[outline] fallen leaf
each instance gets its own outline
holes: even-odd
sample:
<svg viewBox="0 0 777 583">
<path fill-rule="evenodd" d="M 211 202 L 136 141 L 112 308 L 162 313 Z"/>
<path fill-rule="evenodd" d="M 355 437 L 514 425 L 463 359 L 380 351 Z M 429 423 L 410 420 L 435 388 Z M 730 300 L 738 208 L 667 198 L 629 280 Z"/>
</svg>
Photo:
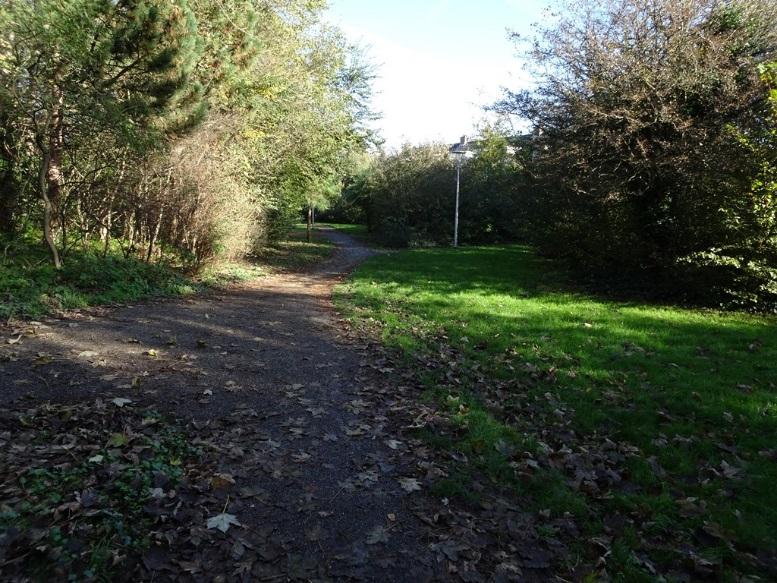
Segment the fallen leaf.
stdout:
<svg viewBox="0 0 777 583">
<path fill-rule="evenodd" d="M 235 484 L 235 480 L 230 474 L 222 473 L 215 473 L 212 477 L 210 482 L 212 489 L 218 489 L 228 487 Z"/>
<path fill-rule="evenodd" d="M 127 435 L 120 433 L 116 432 L 118 433 L 113 433 L 108 441 L 108 445 L 114 447 L 121 447 L 127 444 L 128 440 Z"/>
<path fill-rule="evenodd" d="M 403 489 L 408 493 L 421 490 L 421 486 L 417 479 L 413 478 L 409 478 L 399 478 L 398 481 Z"/>
<path fill-rule="evenodd" d="M 242 526 L 234 515 L 226 513 L 222 513 L 212 517 L 207 520 L 207 529 L 216 529 L 226 533 L 232 525 L 237 526 Z"/>
</svg>

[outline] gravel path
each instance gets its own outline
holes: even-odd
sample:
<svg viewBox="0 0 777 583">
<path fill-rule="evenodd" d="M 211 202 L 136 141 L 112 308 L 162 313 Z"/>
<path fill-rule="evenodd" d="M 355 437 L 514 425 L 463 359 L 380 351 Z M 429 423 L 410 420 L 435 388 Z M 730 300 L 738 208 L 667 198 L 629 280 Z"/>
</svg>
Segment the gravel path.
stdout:
<svg viewBox="0 0 777 583">
<path fill-rule="evenodd" d="M 348 236 L 334 231 L 324 231 L 339 247 L 332 258 L 309 273 L 278 274 L 207 295 L 184 300 L 153 302 L 33 323 L 16 330 L 0 328 L 0 401 L 7 409 L 49 401 L 61 403 L 122 397 L 210 427 L 223 427 L 236 442 L 219 470 L 232 476 L 243 496 L 236 496 L 229 509 L 265 543 L 249 551 L 257 554 L 253 572 L 243 577 L 253 580 L 343 580 L 420 581 L 444 578 L 425 533 L 422 507 L 431 505 L 425 492 L 413 491 L 420 445 L 402 436 L 390 413 L 401 407 L 401 398 L 376 369 L 367 349 L 347 341 L 332 309 L 331 292 L 335 283 L 371 252 Z"/>
</svg>

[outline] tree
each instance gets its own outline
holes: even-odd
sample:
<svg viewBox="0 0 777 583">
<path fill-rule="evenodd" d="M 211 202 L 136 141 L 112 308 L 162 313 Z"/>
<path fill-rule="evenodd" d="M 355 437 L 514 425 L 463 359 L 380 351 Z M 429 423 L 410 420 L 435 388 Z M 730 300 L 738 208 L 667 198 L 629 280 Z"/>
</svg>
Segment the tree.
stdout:
<svg viewBox="0 0 777 583">
<path fill-rule="evenodd" d="M 170 128 L 158 123 L 164 113 L 176 110 L 175 123 L 180 126 L 189 123 L 188 117 L 199 113 L 198 87 L 188 84 L 189 77 L 199 52 L 194 18 L 185 1 L 162 2 L 85 0 L 64 3 L 50 0 L 32 2 L 11 2 L 1 8 L 3 66 L 0 88 L 2 101 L 13 114 L 4 120 L 4 131 L 16 137 L 7 141 L 25 143 L 38 154 L 38 191 L 43 204 L 43 234 L 57 269 L 61 264 L 54 231 L 65 227 L 61 215 L 66 168 L 64 155 L 71 146 L 85 139 L 85 135 L 107 130 L 116 138 L 137 148 L 150 147 L 157 132 Z M 15 155 L 7 146 L 3 151 L 8 165 L 13 166 Z"/>
<path fill-rule="evenodd" d="M 768 101 L 769 82 L 758 70 L 777 59 L 777 5 L 763 0 L 691 0 L 680 3 L 667 0 L 618 0 L 612 3 L 590 0 L 570 6 L 558 22 L 542 31 L 528 54 L 536 66 L 537 88 L 530 92 L 507 94 L 499 109 L 528 118 L 535 128 L 533 169 L 541 212 L 536 218 L 543 249 L 599 271 L 644 274 L 677 290 L 678 281 L 689 295 L 704 296 L 712 284 L 721 297 L 740 287 L 746 270 L 756 262 L 766 267 L 777 244 L 760 219 L 774 213 L 775 196 L 758 196 L 753 189 L 771 150 L 759 147 L 775 128 Z M 754 237 L 762 242 L 759 252 L 748 248 Z M 701 260 L 718 256 L 717 268 Z M 777 298 L 777 286 L 768 293 Z"/>
<path fill-rule="evenodd" d="M 194 266 L 213 258 L 238 258 L 282 233 L 311 201 L 334 196 L 356 153 L 372 138 L 364 123 L 368 114 L 370 70 L 340 32 L 321 23 L 322 2 L 317 0 L 136 0 L 22 0 L 0 4 L 0 210 L 5 232 L 41 234 L 57 266 L 76 245 L 88 252 L 98 238 L 103 255 L 119 247 L 125 256 L 159 261 L 164 257 Z"/>
</svg>

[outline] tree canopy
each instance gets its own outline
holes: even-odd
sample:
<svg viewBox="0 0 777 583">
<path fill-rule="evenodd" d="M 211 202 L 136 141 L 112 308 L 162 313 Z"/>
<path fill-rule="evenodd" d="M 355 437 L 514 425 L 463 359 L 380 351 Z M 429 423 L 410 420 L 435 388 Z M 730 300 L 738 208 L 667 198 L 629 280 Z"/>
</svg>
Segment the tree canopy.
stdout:
<svg viewBox="0 0 777 583">
<path fill-rule="evenodd" d="M 324 3 L 301 0 L 213 0 L 137 1 L 75 0 L 63 3 L 45 0 L 38 2 L 9 2 L 0 6 L 0 162 L 3 182 L 0 192 L 0 226 L 6 234 L 41 232 L 58 267 L 70 247 L 97 238 L 107 247 L 115 240 L 128 252 L 151 258 L 164 248 L 197 262 L 216 255 L 241 255 L 283 229 L 309 199 L 332 192 L 345 175 L 354 152 L 363 149 L 372 138 L 364 123 L 369 119 L 370 67 L 339 31 L 320 22 Z"/>
</svg>

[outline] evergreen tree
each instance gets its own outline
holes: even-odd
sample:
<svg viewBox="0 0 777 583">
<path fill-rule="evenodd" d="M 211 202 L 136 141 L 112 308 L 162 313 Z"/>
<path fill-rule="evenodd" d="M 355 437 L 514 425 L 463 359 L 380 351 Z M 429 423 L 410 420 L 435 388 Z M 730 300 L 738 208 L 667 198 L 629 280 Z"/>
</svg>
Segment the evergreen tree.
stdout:
<svg viewBox="0 0 777 583">
<path fill-rule="evenodd" d="M 3 32 L 0 101 L 8 104 L 14 118 L 4 120 L 4 142 L 30 144 L 38 154 L 38 191 L 43 203 L 43 232 L 56 267 L 62 266 L 54 234 L 62 227 L 61 208 L 66 169 L 65 152 L 71 145 L 87 141 L 85 137 L 108 128 L 115 137 L 135 148 L 148 148 L 154 145 L 156 133 L 184 128 L 203 115 L 200 86 L 188 83 L 200 50 L 194 17 L 185 0 L 165 1 L 144 1 L 76 0 L 68 2 L 43 0 L 5 4 L 0 17 Z M 13 168 L 13 148 L 3 148 L 4 168 Z"/>
</svg>

